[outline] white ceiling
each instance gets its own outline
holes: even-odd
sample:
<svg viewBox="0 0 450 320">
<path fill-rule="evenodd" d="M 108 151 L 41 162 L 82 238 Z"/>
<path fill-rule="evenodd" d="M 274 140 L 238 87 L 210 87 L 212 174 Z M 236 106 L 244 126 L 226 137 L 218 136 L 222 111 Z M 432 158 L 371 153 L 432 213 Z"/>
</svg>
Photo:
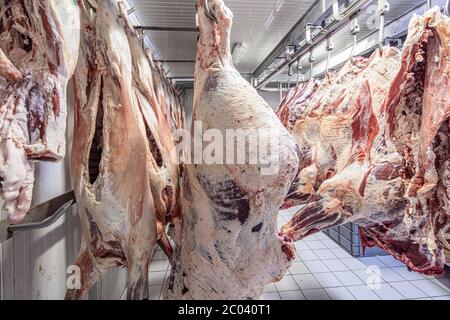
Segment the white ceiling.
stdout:
<svg viewBox="0 0 450 320">
<path fill-rule="evenodd" d="M 248 45 L 245 54 L 238 68 L 241 73 L 253 73 L 258 66 L 268 55 L 316 0 L 225 0 L 226 5 L 234 12 L 234 25 L 232 31 L 231 45 L 240 42 L 244 42 Z M 136 6 L 136 10 L 134 14 L 141 25 L 164 27 L 195 27 L 195 0 L 129 0 L 128 4 Z M 154 45 L 158 50 L 159 57 L 164 60 L 195 60 L 197 34 L 192 32 L 149 31 L 149 35 Z M 194 62 L 168 63 L 173 77 L 193 77 Z"/>
</svg>

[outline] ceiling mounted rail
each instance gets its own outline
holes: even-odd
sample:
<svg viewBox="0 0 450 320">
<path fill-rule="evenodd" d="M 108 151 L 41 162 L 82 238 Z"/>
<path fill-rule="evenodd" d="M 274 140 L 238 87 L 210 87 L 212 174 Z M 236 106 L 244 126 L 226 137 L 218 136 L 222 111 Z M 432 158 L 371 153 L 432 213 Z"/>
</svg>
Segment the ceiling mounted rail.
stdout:
<svg viewBox="0 0 450 320">
<path fill-rule="evenodd" d="M 418 4 L 403 11 L 401 15 L 386 20 L 383 29 L 383 45 L 386 46 L 401 48 L 407 35 L 409 24 L 414 14 L 421 15 L 426 8 L 426 1 L 420 1 Z M 331 61 L 328 61 L 328 55 L 331 52 L 327 50 L 326 41 L 324 41 L 324 50 L 328 51 L 323 60 L 316 62 L 314 68 L 314 76 L 318 78 L 322 77 L 327 73 L 327 69 L 338 69 L 348 62 L 348 57 L 350 56 L 354 46 L 348 46 L 337 50 L 337 52 L 335 47 L 334 49 Z M 359 56 L 365 56 L 369 55 L 376 49 L 380 47 L 380 32 L 378 28 L 369 33 L 365 33 L 359 40 L 353 54 Z M 271 81 L 270 85 L 275 85 L 275 83 L 282 82 L 286 83 L 289 77 L 285 74 L 280 74 L 275 81 Z M 435 0 L 434 5 L 444 8 L 447 0 Z M 301 83 L 308 79 L 305 75 L 309 73 L 309 70 L 304 70 L 302 76 L 298 75 Z M 400 12 L 395 7 L 390 12 Z M 379 0 L 379 4 L 383 1 L 388 2 L 385 0 Z M 300 65 L 300 70 L 304 67 Z M 291 63 L 295 65 L 296 61 Z M 306 53 L 305 58 L 308 58 Z"/>
<path fill-rule="evenodd" d="M 253 77 L 256 79 L 261 78 L 261 75 L 276 68 L 273 65 L 275 60 L 281 61 L 278 58 L 285 55 L 287 51 L 292 52 L 304 45 L 308 24 L 316 26 L 324 26 L 335 20 L 342 20 L 339 7 L 344 7 L 347 0 L 333 0 L 333 3 L 331 7 L 326 7 L 329 1 L 325 1 L 316 0 L 309 8 L 301 18 L 296 23 L 272 51 L 256 69 L 253 73 Z M 318 28 L 310 28 L 311 31 L 316 32 L 320 29 Z"/>
<path fill-rule="evenodd" d="M 195 60 L 155 60 L 155 62 L 168 63 L 194 63 L 197 61 Z"/>
<path fill-rule="evenodd" d="M 199 28 L 197 27 L 169 27 L 151 26 L 135 26 L 135 30 L 136 29 L 147 31 L 160 31 L 179 32 L 195 32 L 195 33 L 199 32 Z"/>
<path fill-rule="evenodd" d="M 340 14 L 340 20 L 333 19 L 332 7 L 328 14 L 331 16 L 331 21 L 322 17 L 320 21 L 328 21 L 329 23 L 323 26 L 323 28 L 308 41 L 302 41 L 299 49 L 292 54 L 290 59 L 287 59 L 272 72 L 262 81 L 257 84 L 256 88 L 259 89 L 265 86 L 288 68 L 294 62 L 308 54 L 314 47 L 320 44 L 350 22 L 351 19 L 361 10 L 368 6 L 374 0 L 355 0 L 348 5 Z"/>
</svg>

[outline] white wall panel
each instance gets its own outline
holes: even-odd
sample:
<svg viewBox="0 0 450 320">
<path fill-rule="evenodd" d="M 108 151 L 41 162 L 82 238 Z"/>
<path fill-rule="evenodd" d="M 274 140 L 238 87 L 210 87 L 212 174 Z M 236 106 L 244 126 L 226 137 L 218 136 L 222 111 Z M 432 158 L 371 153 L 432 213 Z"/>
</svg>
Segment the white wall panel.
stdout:
<svg viewBox="0 0 450 320">
<path fill-rule="evenodd" d="M 66 291 L 67 268 L 77 257 L 81 241 L 81 228 L 75 205 L 69 212 L 58 220 L 55 224 L 44 229 L 34 231 L 18 233 L 11 239 L 0 245 L 0 299 L 63 299 Z M 70 85 L 68 90 L 69 100 L 69 112 L 67 136 L 67 155 L 64 161 L 58 164 L 44 163 L 36 163 L 36 178 L 33 199 L 33 205 L 39 204 L 71 190 L 70 167 L 70 156 L 73 127 L 72 89 Z M 113 271 L 104 276 L 98 285 L 90 294 L 90 298 L 113 299 L 120 299 L 124 290 L 126 273 L 123 269 Z M 2 212 L 2 219 L 7 218 Z"/>
</svg>

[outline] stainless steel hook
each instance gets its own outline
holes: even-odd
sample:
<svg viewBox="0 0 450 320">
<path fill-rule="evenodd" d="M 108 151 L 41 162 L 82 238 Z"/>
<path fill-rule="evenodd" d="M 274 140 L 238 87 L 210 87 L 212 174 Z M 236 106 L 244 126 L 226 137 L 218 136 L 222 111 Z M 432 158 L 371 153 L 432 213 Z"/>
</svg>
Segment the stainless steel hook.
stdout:
<svg viewBox="0 0 450 320">
<path fill-rule="evenodd" d="M 355 17 L 351 19 L 350 28 L 350 34 L 353 35 L 353 44 L 351 52 L 351 59 L 353 59 L 355 55 L 355 52 L 357 44 L 357 35 L 360 31 L 360 28 L 357 16 L 355 16 Z"/>
<path fill-rule="evenodd" d="M 312 44 L 314 36 L 313 34 L 313 30 L 319 30 L 319 32 L 323 29 L 322 26 L 314 25 L 310 23 L 309 22 L 306 26 L 306 31 L 305 40 L 308 45 Z"/>
<path fill-rule="evenodd" d="M 385 13 L 386 13 L 390 11 L 390 5 L 387 0 L 378 0 L 378 13 L 380 16 L 380 24 L 379 33 L 378 46 L 381 53 L 383 49 L 384 39 L 385 17 Z"/>
<path fill-rule="evenodd" d="M 310 63 L 310 79 L 314 78 L 313 77 L 313 70 L 315 59 L 313 51 L 313 49 L 311 49 L 309 59 L 308 59 Z"/>
<path fill-rule="evenodd" d="M 214 16 L 210 10 L 208 2 L 208 0 L 204 0 L 204 10 L 205 14 L 211 21 L 216 22 L 218 21 L 216 17 Z"/>
<path fill-rule="evenodd" d="M 338 0 L 333 0 L 332 8 L 333 14 L 333 16 L 334 20 L 338 21 L 342 20 L 342 17 L 339 11 L 339 4 Z"/>
<path fill-rule="evenodd" d="M 297 79 L 296 84 L 298 85 L 300 81 L 300 71 L 301 71 L 303 67 L 301 61 L 300 57 L 297 62 Z"/>
<path fill-rule="evenodd" d="M 448 17 L 450 14 L 450 0 L 447 0 L 445 5 L 444 12 Z"/>
<path fill-rule="evenodd" d="M 326 67 L 326 71 L 327 75 L 329 73 L 329 69 L 331 57 L 331 52 L 334 48 L 334 45 L 331 39 L 331 37 L 327 38 L 327 43 L 326 47 L 327 53 Z"/>
</svg>

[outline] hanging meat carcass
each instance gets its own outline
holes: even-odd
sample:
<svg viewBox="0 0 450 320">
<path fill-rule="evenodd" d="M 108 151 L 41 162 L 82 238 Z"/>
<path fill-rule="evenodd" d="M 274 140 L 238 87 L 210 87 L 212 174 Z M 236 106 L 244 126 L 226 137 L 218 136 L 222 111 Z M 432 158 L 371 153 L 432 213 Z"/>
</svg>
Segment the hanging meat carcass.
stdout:
<svg viewBox="0 0 450 320">
<path fill-rule="evenodd" d="M 377 52 L 369 64 L 353 82 L 349 83 L 342 100 L 320 114 L 317 146 L 313 153 L 314 183 L 309 189 L 311 201 L 283 228 L 284 232 L 296 240 L 331 226 L 349 222 L 353 222 L 363 227 L 362 232 L 366 245 L 378 245 L 406 264 L 410 269 L 428 274 L 440 274 L 445 260 L 442 248 L 448 248 L 448 172 L 449 58 L 448 37 L 450 20 L 435 9 L 420 17 L 415 16 L 411 22 L 400 67 L 399 59 L 393 49 L 385 49 L 382 56 Z M 375 63 L 382 67 L 378 69 L 378 77 L 373 72 Z"/>
<path fill-rule="evenodd" d="M 11 223 L 19 223 L 27 213 L 31 205 L 34 177 L 34 168 L 33 161 L 59 161 L 65 156 L 65 136 L 67 111 L 66 104 L 66 87 L 77 63 L 80 33 L 79 10 L 78 4 L 70 0 L 42 0 L 36 1 L 28 0 L 20 1 L 0 0 L 0 196 L 5 200 L 4 209 Z"/>
<path fill-rule="evenodd" d="M 257 298 L 262 292 L 265 285 L 284 276 L 294 255 L 293 244 L 282 236 L 277 236 L 277 215 L 297 170 L 298 164 L 295 141 L 279 121 L 271 108 L 248 82 L 243 79 L 233 64 L 230 49 L 230 33 L 232 22 L 232 14 L 222 0 L 209 0 L 209 8 L 214 19 L 210 20 L 205 13 L 204 0 L 198 0 L 197 4 L 200 29 L 196 65 L 193 121 L 202 124 L 205 136 L 213 131 L 220 136 L 226 136 L 226 131 L 245 130 L 250 142 L 260 141 L 264 133 L 279 137 L 276 148 L 271 144 L 263 161 L 257 161 L 253 165 L 249 160 L 242 164 L 230 163 L 207 163 L 201 160 L 185 166 L 182 188 L 182 215 L 175 221 L 174 238 L 176 244 L 173 265 L 166 293 L 169 299 L 236 299 Z M 269 174 L 263 174 L 263 166 L 277 162 L 279 170 Z M 241 150 L 237 148 L 237 152 L 244 151 L 247 161 L 252 153 L 249 149 Z M 195 140 L 194 144 L 208 145 L 204 142 Z M 192 152 L 195 158 L 195 146 Z"/>
<path fill-rule="evenodd" d="M 404 197 L 407 203 L 402 225 L 407 236 L 403 237 L 389 228 L 379 224 L 362 231 L 367 245 L 377 245 L 387 250 L 399 259 L 407 263 L 411 269 L 430 274 L 443 272 L 445 257 L 443 250 L 450 250 L 450 83 L 450 18 L 440 13 L 437 7 L 422 16 L 415 16 L 409 24 L 409 35 L 404 49 L 401 69 L 393 81 L 385 106 L 387 126 L 387 134 L 403 158 L 408 181 Z"/>
<path fill-rule="evenodd" d="M 161 84 L 154 81 L 165 81 L 161 75 L 156 75 L 150 56 L 145 53 L 126 17 L 124 4 L 111 0 L 98 2 L 97 12 L 92 16 L 84 8 L 82 16 L 82 29 L 81 54 L 74 78 L 75 96 L 75 127 L 72 165 L 77 205 L 83 228 L 82 248 L 76 263 L 81 272 L 81 288 L 68 291 L 66 299 L 81 298 L 106 269 L 117 266 L 127 267 L 127 299 L 141 299 L 148 296 L 148 266 L 151 255 L 158 240 L 170 257 L 172 252 L 164 227 L 177 207 L 178 199 L 178 164 L 171 149 L 175 145 L 169 123 L 179 125 L 182 120 L 178 98 L 164 96 L 176 95 L 174 89 L 155 92 L 157 87 L 169 87 L 168 83 Z"/>
<path fill-rule="evenodd" d="M 286 208 L 307 203 L 313 195 L 316 189 L 324 179 L 332 174 L 331 172 L 336 155 L 333 155 L 333 150 L 321 150 L 328 146 L 321 143 L 322 140 L 319 133 L 322 115 L 325 109 L 332 110 L 336 104 L 342 102 L 348 89 L 348 84 L 356 78 L 367 66 L 369 62 L 368 59 L 360 58 L 356 58 L 345 66 L 336 76 L 331 75 L 327 75 L 324 81 L 319 84 L 318 81 L 313 79 L 306 83 L 293 100 L 285 105 L 280 106 L 277 112 L 279 117 L 295 138 L 299 146 L 300 152 L 300 161 L 298 174 L 290 189 L 288 196 L 282 208 Z M 323 157 L 322 162 L 331 161 L 327 166 L 327 169 L 321 167 L 315 163 L 318 157 Z"/>
</svg>

